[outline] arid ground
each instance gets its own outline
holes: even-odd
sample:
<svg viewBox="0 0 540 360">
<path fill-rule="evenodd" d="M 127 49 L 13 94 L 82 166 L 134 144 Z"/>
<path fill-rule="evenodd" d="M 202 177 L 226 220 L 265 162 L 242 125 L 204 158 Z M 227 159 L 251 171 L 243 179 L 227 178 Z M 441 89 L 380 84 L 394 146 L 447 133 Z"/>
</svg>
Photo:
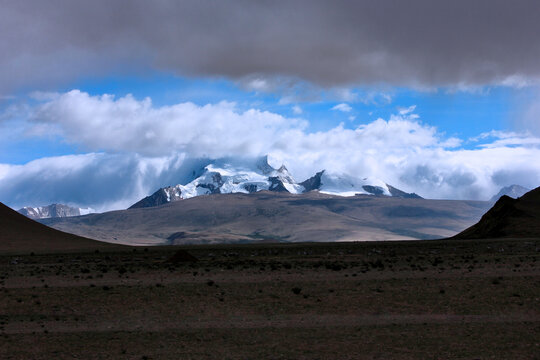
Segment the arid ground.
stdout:
<svg viewBox="0 0 540 360">
<path fill-rule="evenodd" d="M 88 252 L 53 254 L 0 254 L 0 359 L 388 359 L 540 359 L 540 239 L 457 240 L 386 242 L 233 245 L 102 249 Z"/>
</svg>

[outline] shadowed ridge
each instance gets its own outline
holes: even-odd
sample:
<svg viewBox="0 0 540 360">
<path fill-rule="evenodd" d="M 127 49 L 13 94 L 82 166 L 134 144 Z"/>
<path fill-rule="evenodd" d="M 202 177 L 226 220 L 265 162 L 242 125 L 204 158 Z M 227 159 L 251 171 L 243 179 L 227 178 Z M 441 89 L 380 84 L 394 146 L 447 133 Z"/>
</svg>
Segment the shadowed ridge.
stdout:
<svg viewBox="0 0 540 360">
<path fill-rule="evenodd" d="M 502 196 L 488 212 L 482 216 L 481 220 L 476 224 L 456 235 L 452 238 L 459 239 L 500 238 L 525 238 L 540 237 L 540 187 L 527 193 L 518 199 L 514 199 L 506 195 Z"/>
<path fill-rule="evenodd" d="M 161 188 L 155 192 L 151 195 L 147 196 L 129 207 L 128 209 L 149 207 L 158 206 L 169 203 L 170 202 L 164 189 L 165 188 Z"/>
<path fill-rule="evenodd" d="M 63 232 L 49 227 L 30 219 L 1 203 L 0 204 L 0 252 L 18 253 L 29 252 L 41 252 L 73 251 L 94 250 L 112 247 L 117 245 L 106 243 Z"/>
</svg>

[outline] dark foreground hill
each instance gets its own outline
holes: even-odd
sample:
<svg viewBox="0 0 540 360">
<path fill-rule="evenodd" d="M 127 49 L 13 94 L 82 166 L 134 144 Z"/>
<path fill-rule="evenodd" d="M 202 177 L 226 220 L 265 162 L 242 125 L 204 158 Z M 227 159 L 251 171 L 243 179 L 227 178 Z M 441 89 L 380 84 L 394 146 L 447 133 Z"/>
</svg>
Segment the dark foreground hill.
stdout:
<svg viewBox="0 0 540 360">
<path fill-rule="evenodd" d="M 297 242 L 302 241 L 349 241 L 427 239 L 439 238 L 451 236 L 476 222 L 489 207 L 489 202 L 413 199 L 364 195 L 352 197 L 332 196 L 314 192 L 299 195 L 264 192 L 249 194 L 215 194 L 178 201 L 156 207 L 131 209 L 71 218 L 40 220 L 45 224 L 64 231 L 101 240 L 129 244 L 172 244 L 223 243 L 265 241 Z"/>
<path fill-rule="evenodd" d="M 111 248 L 112 245 L 52 229 L 44 225 L 32 220 L 4 205 L 0 202 L 0 252 L 18 253 L 29 252 L 46 252 L 69 251 L 89 250 L 105 248 Z"/>
<path fill-rule="evenodd" d="M 540 187 L 527 193 L 518 199 L 514 199 L 508 196 L 502 196 L 495 204 L 481 219 L 478 223 L 458 234 L 453 238 L 466 239 L 495 238 L 529 238 L 540 237 Z"/>
</svg>

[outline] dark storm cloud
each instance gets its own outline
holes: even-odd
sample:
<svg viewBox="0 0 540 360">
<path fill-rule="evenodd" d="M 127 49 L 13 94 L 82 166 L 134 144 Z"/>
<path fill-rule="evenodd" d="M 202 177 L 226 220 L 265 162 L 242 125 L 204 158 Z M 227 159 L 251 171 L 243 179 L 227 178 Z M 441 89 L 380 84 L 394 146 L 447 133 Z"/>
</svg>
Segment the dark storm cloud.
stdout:
<svg viewBox="0 0 540 360">
<path fill-rule="evenodd" d="M 481 85 L 490 83 L 536 81 L 540 76 L 540 42 L 536 39 L 540 31 L 540 1 L 478 0 L 474 1 L 392 0 L 364 1 L 142 1 L 106 0 L 81 1 L 63 0 L 39 1 L 0 1 L 0 76 L 2 80 L 0 95 L 18 87 L 44 87 L 69 81 L 82 76 L 139 71 L 155 68 L 185 75 L 201 76 L 223 76 L 239 79 L 255 74 L 264 77 L 277 75 L 298 78 L 324 86 L 339 86 L 380 83 L 420 87 Z"/>
</svg>

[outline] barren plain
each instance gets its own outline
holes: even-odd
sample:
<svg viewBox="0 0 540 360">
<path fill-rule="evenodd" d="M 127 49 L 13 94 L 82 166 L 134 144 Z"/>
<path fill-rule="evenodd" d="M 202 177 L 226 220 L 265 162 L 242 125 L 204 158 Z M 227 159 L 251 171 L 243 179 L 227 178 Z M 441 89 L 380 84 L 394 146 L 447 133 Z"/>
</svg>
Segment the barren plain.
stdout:
<svg viewBox="0 0 540 360">
<path fill-rule="evenodd" d="M 540 355 L 540 270 L 538 264 L 540 241 L 536 239 L 506 239 L 502 240 L 447 240 L 391 242 L 221 245 L 102 249 L 90 251 L 57 254 L 4 253 L 0 258 L 0 359 L 386 359 L 538 359 Z"/>
</svg>

